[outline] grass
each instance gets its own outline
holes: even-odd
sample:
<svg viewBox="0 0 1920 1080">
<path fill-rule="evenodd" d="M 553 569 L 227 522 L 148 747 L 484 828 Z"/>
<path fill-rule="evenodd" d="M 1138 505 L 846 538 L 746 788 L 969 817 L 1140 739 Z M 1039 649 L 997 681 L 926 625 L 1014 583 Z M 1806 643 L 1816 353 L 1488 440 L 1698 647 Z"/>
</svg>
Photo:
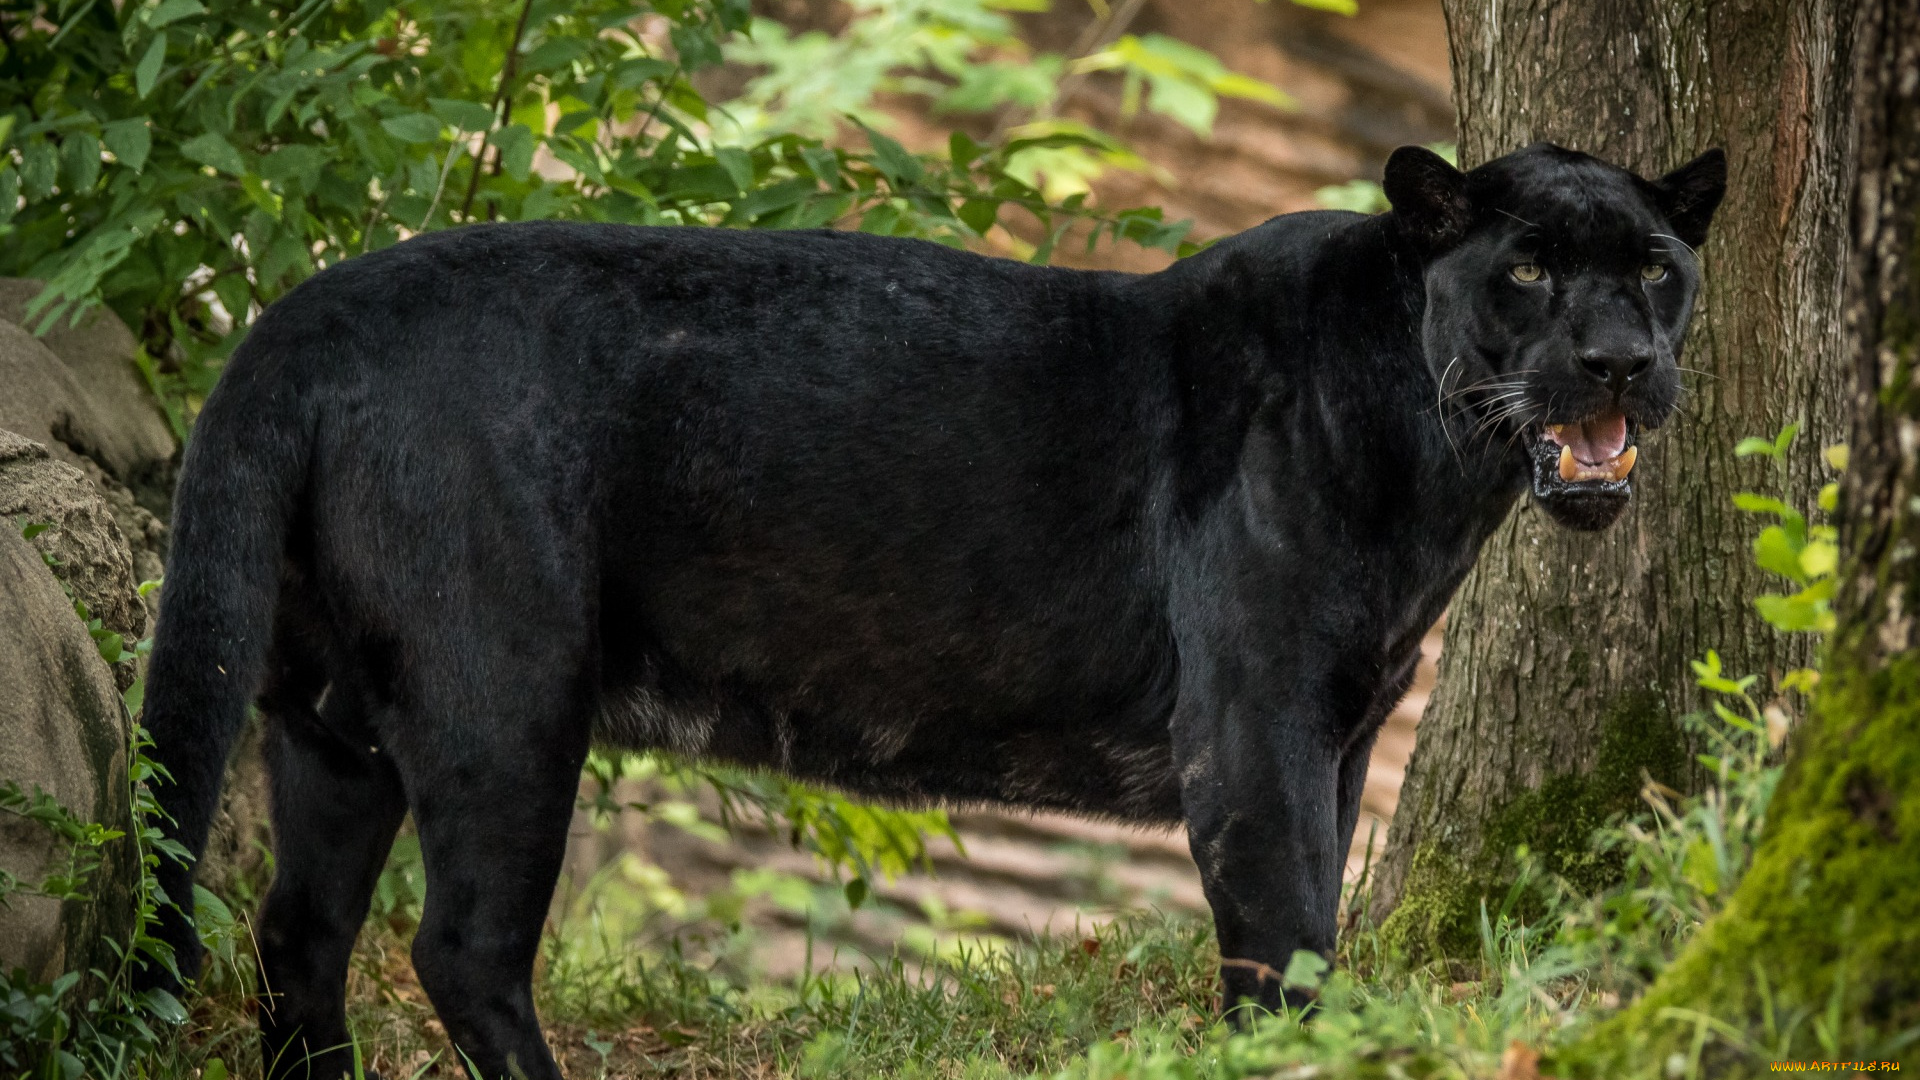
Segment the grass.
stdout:
<svg viewBox="0 0 1920 1080">
<path fill-rule="evenodd" d="M 1746 867 L 1776 780 L 1776 730 L 1740 685 L 1723 696 L 1741 707 L 1695 721 L 1716 751 L 1717 785 L 1687 800 L 1649 784 L 1645 814 L 1602 828 L 1593 841 L 1627 867 L 1625 884 L 1586 896 L 1527 857 L 1506 893 L 1481 902 L 1478 953 L 1412 966 L 1364 918 L 1366 896 L 1350 893 L 1340 955 L 1330 973 L 1303 972 L 1318 987 L 1319 1005 L 1311 1017 L 1259 1016 L 1239 1030 L 1217 1018 L 1214 939 L 1205 920 L 1142 911 L 1086 932 L 1016 941 L 967 941 L 915 952 L 908 942 L 856 969 L 820 962 L 792 981 L 761 978 L 739 960 L 746 934 L 721 906 L 697 918 L 648 923 L 641 898 L 591 890 L 551 923 L 535 986 L 552 1051 L 576 1078 L 897 1078 L 937 1080 L 1221 1080 L 1340 1077 L 1410 1080 L 1536 1080 L 1565 1049 L 1641 994 L 1697 927 L 1714 914 Z M 348 988 L 350 1019 L 365 1065 L 391 1080 L 459 1075 L 452 1049 L 411 969 L 407 948 L 424 898 L 416 843 L 399 843 L 353 957 Z M 162 1032 L 157 1052 L 87 1069 L 92 1075 L 207 1080 L 260 1075 L 253 1025 L 251 934 L 243 906 L 202 901 L 202 920 L 216 959 L 186 1023 Z M 1689 1080 L 1744 1053 L 1730 1037 L 1711 1055 L 1651 1064 L 1644 1075 Z"/>
<path fill-rule="evenodd" d="M 1217 1018 L 1214 941 L 1206 921 L 1143 911 L 1081 934 L 961 946 L 929 955 L 896 950 L 858 971 L 822 962 L 791 982 L 760 979 L 737 961 L 740 931 L 719 921 L 674 924 L 672 934 L 637 935 L 631 923 L 598 917 L 617 897 L 570 911 L 550 926 L 536 988 L 550 1043 L 568 1076 L 592 1080 L 750 1078 L 1165 1080 L 1344 1077 L 1419 1080 L 1533 1080 L 1564 1049 L 1639 995 L 1742 873 L 1778 773 L 1766 727 L 1700 720 L 1720 751 L 1719 785 L 1686 801 L 1650 785 L 1647 814 L 1605 828 L 1594 840 L 1626 863 L 1629 881 L 1600 895 L 1582 895 L 1527 860 L 1505 896 L 1488 897 L 1481 908 L 1479 954 L 1409 967 L 1360 916 L 1365 897 L 1348 897 L 1349 925 L 1335 969 L 1319 978 L 1319 1007 L 1310 1019 L 1261 1015 L 1240 1031 Z M 390 1079 L 457 1075 L 452 1049 L 412 973 L 406 949 L 421 899 L 413 846 L 402 844 L 355 954 L 349 988 L 350 1016 L 367 1065 Z M 194 1004 L 193 1019 L 149 1076 L 258 1075 L 248 996 L 250 961 L 241 948 Z M 1675 1080 L 1702 1075 L 1697 1058 L 1648 1071 Z"/>
</svg>

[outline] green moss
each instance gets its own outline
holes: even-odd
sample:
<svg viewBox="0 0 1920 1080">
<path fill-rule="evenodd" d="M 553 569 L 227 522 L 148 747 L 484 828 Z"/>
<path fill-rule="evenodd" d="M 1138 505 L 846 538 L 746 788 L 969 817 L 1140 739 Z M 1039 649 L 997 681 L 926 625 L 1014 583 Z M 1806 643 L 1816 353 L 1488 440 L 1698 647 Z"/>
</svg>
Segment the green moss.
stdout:
<svg viewBox="0 0 1920 1080">
<path fill-rule="evenodd" d="M 1380 930 L 1386 948 L 1415 962 L 1478 957 L 1480 950 L 1479 910 L 1484 897 L 1490 910 L 1500 908 L 1517 872 L 1516 852 L 1523 848 L 1542 870 L 1565 878 L 1578 889 L 1592 894 L 1618 881 L 1623 869 L 1618 857 L 1600 855 L 1592 850 L 1591 834 L 1614 815 L 1635 808 L 1646 775 L 1672 785 L 1683 775 L 1688 749 L 1660 694 L 1646 691 L 1618 695 L 1603 713 L 1596 765 L 1591 772 L 1552 774 L 1537 788 L 1519 793 L 1487 818 L 1476 844 L 1456 830 L 1442 840 L 1429 840 L 1415 852 L 1398 905 Z"/>
<path fill-rule="evenodd" d="M 1699 934 L 1643 999 L 1568 1055 L 1568 1064 L 1597 1077 L 1633 1075 L 1674 1053 L 1690 1054 L 1702 1014 L 1745 1034 L 1753 1049 L 1739 1062 L 1714 1071 L 1715 1075 L 1759 1074 L 1766 1058 L 1894 1059 L 1888 1038 L 1920 1025 L 1920 761 L 1920 657 L 1909 653 L 1876 670 L 1843 664 L 1839 648 L 1828 666 L 1815 721 L 1806 728 L 1769 814 L 1768 828 L 1754 862 L 1725 909 Z"/>
</svg>

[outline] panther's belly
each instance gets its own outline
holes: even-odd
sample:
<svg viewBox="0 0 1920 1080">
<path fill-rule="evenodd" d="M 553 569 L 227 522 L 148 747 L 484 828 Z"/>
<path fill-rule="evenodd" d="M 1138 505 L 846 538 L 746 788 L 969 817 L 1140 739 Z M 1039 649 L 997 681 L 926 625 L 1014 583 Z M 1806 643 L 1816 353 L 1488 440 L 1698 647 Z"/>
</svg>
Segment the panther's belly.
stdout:
<svg viewBox="0 0 1920 1080">
<path fill-rule="evenodd" d="M 777 707 L 762 697 L 713 690 L 665 689 L 657 683 L 638 682 L 606 690 L 593 729 L 595 743 L 619 749 L 662 750 L 687 757 L 762 767 L 871 798 L 914 804 L 987 803 L 1085 813 L 1142 822 L 1174 822 L 1180 819 L 1180 799 L 1167 722 L 1172 699 L 1113 702 L 1106 712 L 1056 711 L 1023 717 L 985 719 L 961 709 L 930 711 L 913 718 L 837 716 L 830 707 L 814 712 Z"/>
</svg>

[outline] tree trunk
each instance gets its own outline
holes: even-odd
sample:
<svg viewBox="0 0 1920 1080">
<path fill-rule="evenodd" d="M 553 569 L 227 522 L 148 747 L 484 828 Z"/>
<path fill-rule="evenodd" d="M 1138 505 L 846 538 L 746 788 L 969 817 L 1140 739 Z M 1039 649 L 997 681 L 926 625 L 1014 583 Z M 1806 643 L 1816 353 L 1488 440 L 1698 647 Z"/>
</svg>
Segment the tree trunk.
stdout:
<svg viewBox="0 0 1920 1080">
<path fill-rule="evenodd" d="M 1684 5 L 1648 0 L 1512 3 L 1446 0 L 1464 167 L 1544 138 L 1654 176 L 1717 144 L 1729 153 L 1730 186 L 1703 254 L 1706 276 L 1688 349 L 1684 408 L 1642 454 L 1632 510 L 1606 534 L 1564 531 L 1525 502 L 1489 542 L 1451 607 L 1437 687 L 1426 711 L 1373 899 L 1389 939 L 1419 955 L 1477 955 L 1480 897 L 1504 893 L 1513 849 L 1523 843 L 1550 869 L 1589 889 L 1607 883 L 1617 869 L 1588 853 L 1587 836 L 1612 813 L 1633 806 L 1645 775 L 1683 787 L 1693 767 L 1677 717 L 1699 706 L 1688 662 L 1715 648 L 1734 672 L 1780 672 L 1806 662 L 1806 648 L 1767 628 L 1748 603 L 1764 584 L 1747 551 L 1755 521 L 1731 507 L 1731 493 L 1754 484 L 1731 452 L 1740 437 L 1773 433 L 1794 420 L 1820 442 L 1837 441 L 1845 408 L 1837 326 L 1850 157 L 1850 19 L 1846 0 L 1774 0 Z M 1810 455 L 1799 455 L 1791 493 L 1803 504 L 1816 487 Z"/>
<path fill-rule="evenodd" d="M 1762 1072 L 1765 1060 L 1913 1061 L 1912 1032 L 1920 1031 L 1920 636 L 1913 612 L 1920 611 L 1920 439 L 1920 171 L 1920 4 L 1912 0 L 1871 0 L 1861 5 L 1859 162 L 1853 264 L 1845 305 L 1856 410 L 1850 441 L 1853 462 L 1843 497 L 1842 546 L 1849 560 L 1835 605 L 1837 618 L 1813 715 L 1791 739 L 1787 771 L 1774 798 L 1756 860 L 1728 903 L 1632 1011 L 1588 1041 L 1618 1060 L 1658 1061 L 1675 1050 L 1696 1055 L 1697 1013 L 1712 1016 L 1749 1037 L 1744 1055 L 1733 1040 L 1712 1039 L 1699 1066 L 1705 1076 Z"/>
</svg>

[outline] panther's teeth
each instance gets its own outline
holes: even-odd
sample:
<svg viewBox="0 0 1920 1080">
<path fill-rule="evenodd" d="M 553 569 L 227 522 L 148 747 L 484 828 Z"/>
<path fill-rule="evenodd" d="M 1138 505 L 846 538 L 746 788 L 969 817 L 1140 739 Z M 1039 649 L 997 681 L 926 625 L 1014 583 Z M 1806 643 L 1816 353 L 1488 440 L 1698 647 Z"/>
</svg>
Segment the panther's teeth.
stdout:
<svg viewBox="0 0 1920 1080">
<path fill-rule="evenodd" d="M 1631 472 L 1637 460 L 1637 447 L 1628 447 L 1620 454 L 1599 465 L 1588 465 L 1577 460 L 1570 446 L 1563 447 L 1558 460 L 1558 473 L 1563 482 L 1570 483 L 1600 480 L 1614 482 L 1625 480 Z"/>
</svg>

